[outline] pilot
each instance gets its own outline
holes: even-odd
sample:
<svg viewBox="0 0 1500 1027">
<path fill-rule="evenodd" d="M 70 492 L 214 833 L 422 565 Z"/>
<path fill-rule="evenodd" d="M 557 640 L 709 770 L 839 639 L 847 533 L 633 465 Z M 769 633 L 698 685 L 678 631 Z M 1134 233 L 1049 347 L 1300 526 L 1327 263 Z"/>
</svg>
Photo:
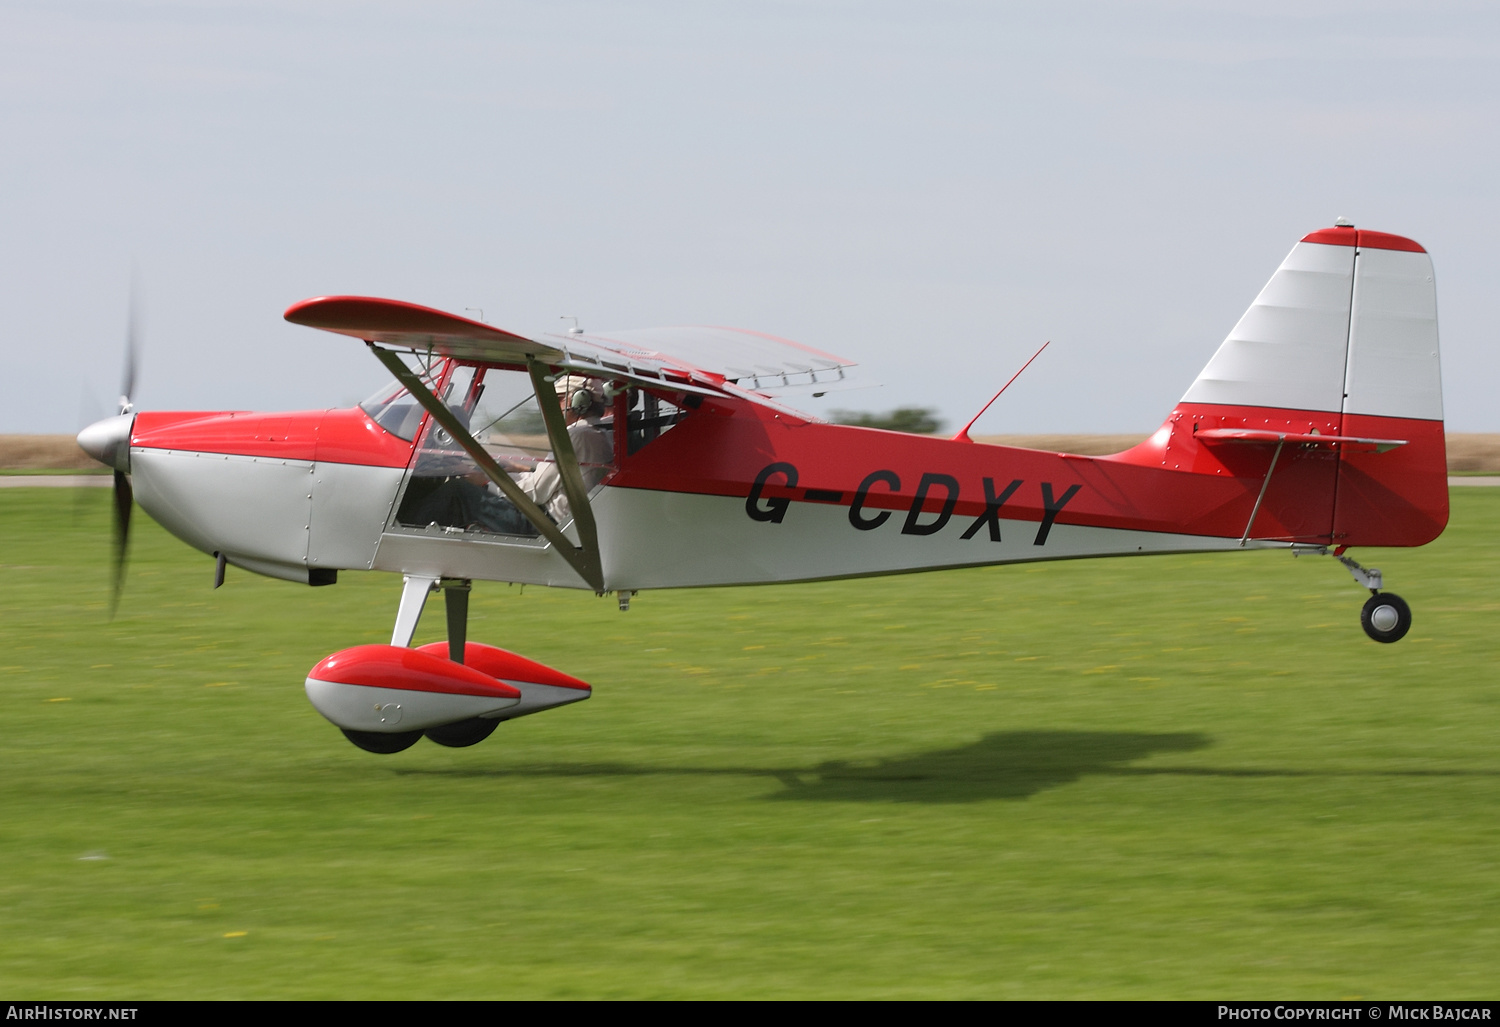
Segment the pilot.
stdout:
<svg viewBox="0 0 1500 1027">
<path fill-rule="evenodd" d="M 564 414 L 568 435 L 581 470 L 585 492 L 590 490 L 606 476 L 614 459 L 612 440 L 597 424 L 605 411 L 602 397 L 593 390 L 597 383 L 581 376 L 562 376 L 557 379 L 554 387 Z M 556 460 L 550 457 L 539 461 L 533 470 L 516 476 L 516 482 L 534 503 L 544 510 L 560 525 L 572 517 Z"/>
<path fill-rule="evenodd" d="M 606 476 L 613 462 L 612 438 L 597 424 L 605 411 L 602 395 L 595 391 L 599 384 L 581 376 L 566 375 L 555 379 L 554 388 L 563 412 L 569 438 L 580 467 L 585 491 L 590 490 Z M 548 456 L 523 472 L 513 475 L 515 482 L 529 498 L 560 526 L 572 517 L 555 457 Z M 486 480 L 487 490 L 475 520 L 480 528 L 505 534 L 536 536 L 538 531 L 495 486 Z M 518 471 L 527 465 L 502 460 L 502 466 L 508 471 Z"/>
</svg>

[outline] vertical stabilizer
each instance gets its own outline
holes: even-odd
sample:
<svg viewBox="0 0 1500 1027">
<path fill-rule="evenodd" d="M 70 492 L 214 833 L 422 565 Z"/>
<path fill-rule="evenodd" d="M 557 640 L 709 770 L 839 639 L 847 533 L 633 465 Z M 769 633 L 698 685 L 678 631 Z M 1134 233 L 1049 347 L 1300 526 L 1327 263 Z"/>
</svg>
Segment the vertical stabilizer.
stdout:
<svg viewBox="0 0 1500 1027">
<path fill-rule="evenodd" d="M 1185 395 L 1182 402 L 1332 412 L 1441 421 L 1443 417 L 1434 282 L 1430 257 L 1418 244 L 1401 236 L 1337 226 L 1307 235 L 1292 250 Z"/>
<path fill-rule="evenodd" d="M 1296 244 L 1184 396 L 1161 431 L 1124 457 L 1178 471 L 1238 478 L 1246 487 L 1246 503 L 1261 497 L 1243 530 L 1245 538 L 1336 545 L 1413 546 L 1435 539 L 1447 523 L 1448 503 L 1435 292 L 1431 261 L 1423 247 L 1404 237 L 1342 225 L 1310 233 Z"/>
<path fill-rule="evenodd" d="M 1182 402 L 1204 404 L 1336 412 L 1342 408 L 1354 266 L 1354 249 L 1349 246 L 1323 244 L 1308 236 L 1291 251 L 1184 396 Z"/>
</svg>

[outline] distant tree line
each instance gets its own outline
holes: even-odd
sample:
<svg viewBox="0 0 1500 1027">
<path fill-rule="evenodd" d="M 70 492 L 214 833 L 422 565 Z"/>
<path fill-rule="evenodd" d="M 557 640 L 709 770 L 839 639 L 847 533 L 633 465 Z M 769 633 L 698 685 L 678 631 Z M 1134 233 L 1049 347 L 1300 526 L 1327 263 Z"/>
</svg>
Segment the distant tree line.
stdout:
<svg viewBox="0 0 1500 1027">
<path fill-rule="evenodd" d="M 832 410 L 832 418 L 836 423 L 916 434 L 935 434 L 944 425 L 934 408 L 900 407 L 888 412 L 876 413 L 842 410 Z"/>
</svg>

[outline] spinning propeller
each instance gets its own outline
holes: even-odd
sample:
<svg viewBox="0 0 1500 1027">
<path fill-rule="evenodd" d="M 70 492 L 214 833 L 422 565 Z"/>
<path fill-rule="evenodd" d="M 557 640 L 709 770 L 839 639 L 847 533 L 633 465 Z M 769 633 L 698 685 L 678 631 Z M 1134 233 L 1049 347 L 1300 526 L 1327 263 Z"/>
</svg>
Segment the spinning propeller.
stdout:
<svg viewBox="0 0 1500 1027">
<path fill-rule="evenodd" d="M 85 427 L 77 437 L 78 445 L 93 458 L 113 469 L 114 544 L 110 617 L 114 616 L 122 590 L 133 501 L 133 489 L 129 478 L 130 460 L 130 434 L 134 418 L 132 398 L 138 362 L 138 335 L 135 299 L 132 294 L 125 343 L 125 356 L 117 414 Z"/>
</svg>

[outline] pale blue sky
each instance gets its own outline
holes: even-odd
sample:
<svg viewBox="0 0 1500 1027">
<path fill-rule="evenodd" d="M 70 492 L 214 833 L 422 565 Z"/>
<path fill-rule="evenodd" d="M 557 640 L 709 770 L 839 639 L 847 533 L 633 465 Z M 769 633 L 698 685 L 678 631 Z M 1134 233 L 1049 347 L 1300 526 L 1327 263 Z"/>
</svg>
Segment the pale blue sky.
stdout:
<svg viewBox="0 0 1500 1027">
<path fill-rule="evenodd" d="M 297 408 L 350 403 L 381 383 L 384 372 L 356 342 L 284 324 L 280 312 L 294 300 L 336 291 L 387 295 L 454 310 L 482 306 L 489 321 L 523 332 L 555 330 L 563 313 L 594 329 L 705 322 L 761 329 L 855 358 L 880 389 L 835 395 L 810 408 L 935 405 L 956 428 L 1047 338 L 1054 344 L 981 423 L 977 431 L 1150 431 L 1163 419 L 1297 237 L 1340 216 L 1422 241 L 1436 260 L 1449 429 L 1496 430 L 1496 247 L 1484 240 L 1500 214 L 1500 8 L 1480 3 L 854 3 L 850 2 L 422 3 L 5 2 L 0 7 L 0 284 L 6 312 L 0 344 L 12 381 L 0 431 L 72 431 L 111 401 L 117 386 L 131 267 L 140 275 L 146 346 L 137 398 L 142 408 Z"/>
</svg>

